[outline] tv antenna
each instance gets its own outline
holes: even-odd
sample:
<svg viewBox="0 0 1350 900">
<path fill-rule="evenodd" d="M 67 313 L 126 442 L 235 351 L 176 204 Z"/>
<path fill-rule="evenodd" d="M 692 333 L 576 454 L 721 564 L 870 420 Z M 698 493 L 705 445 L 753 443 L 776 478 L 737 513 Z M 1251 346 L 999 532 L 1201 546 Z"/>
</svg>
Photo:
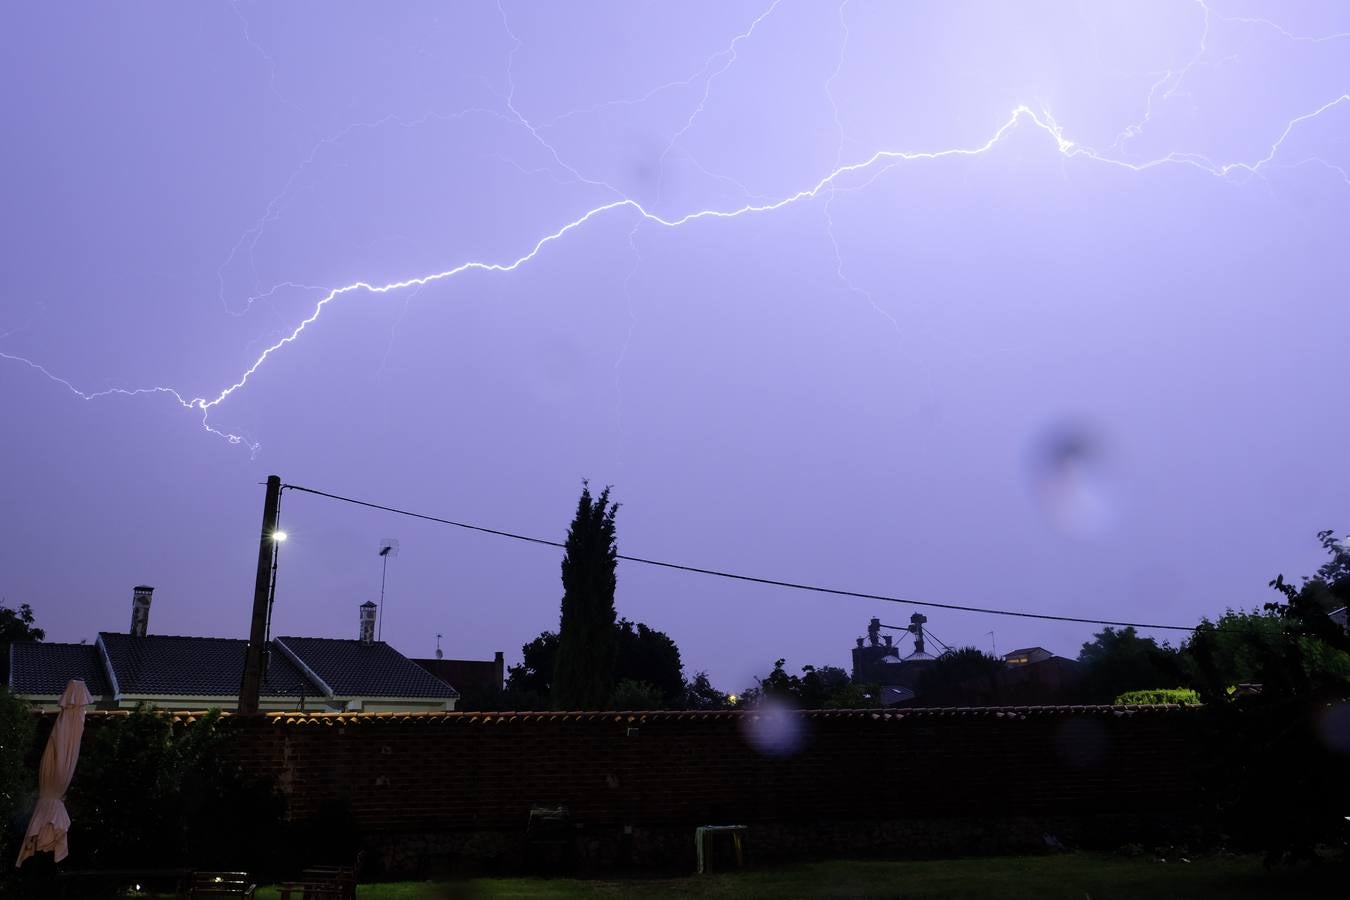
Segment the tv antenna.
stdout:
<svg viewBox="0 0 1350 900">
<path fill-rule="evenodd" d="M 441 639 L 444 636 L 440 633 L 436 633 L 436 642 L 435 659 L 443 659 L 443 652 L 440 645 Z"/>
<path fill-rule="evenodd" d="M 379 612 L 377 631 L 377 641 L 382 639 L 383 612 L 388 559 L 398 556 L 399 546 L 398 540 L 390 538 L 380 540 L 380 548 L 378 554 L 382 559 L 382 573 Z"/>
</svg>

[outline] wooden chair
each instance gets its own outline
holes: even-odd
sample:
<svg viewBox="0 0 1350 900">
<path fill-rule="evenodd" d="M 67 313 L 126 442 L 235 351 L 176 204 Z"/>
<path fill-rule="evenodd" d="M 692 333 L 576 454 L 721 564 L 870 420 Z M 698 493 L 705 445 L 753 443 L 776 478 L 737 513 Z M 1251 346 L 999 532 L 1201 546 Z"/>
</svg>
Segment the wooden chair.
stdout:
<svg viewBox="0 0 1350 900">
<path fill-rule="evenodd" d="M 193 872 L 189 894 L 190 898 L 255 898 L 256 886 L 250 879 L 246 872 Z"/>
</svg>

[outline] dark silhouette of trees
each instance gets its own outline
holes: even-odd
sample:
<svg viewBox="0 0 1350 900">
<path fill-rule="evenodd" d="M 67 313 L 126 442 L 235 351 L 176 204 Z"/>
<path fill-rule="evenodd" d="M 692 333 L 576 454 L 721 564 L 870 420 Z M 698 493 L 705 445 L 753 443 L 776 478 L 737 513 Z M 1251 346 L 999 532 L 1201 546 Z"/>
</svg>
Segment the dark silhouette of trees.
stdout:
<svg viewBox="0 0 1350 900">
<path fill-rule="evenodd" d="M 675 707 L 680 705 L 684 692 L 683 670 L 679 648 L 667 635 L 644 624 L 621 619 L 615 627 L 617 654 L 614 677 L 617 683 L 628 680 L 650 685 L 656 692 L 662 707 Z"/>
<path fill-rule="evenodd" d="M 612 675 L 615 687 L 626 681 L 647 686 L 657 697 L 658 706 L 630 706 L 625 708 L 675 708 L 684 705 L 686 691 L 679 648 L 668 635 L 645 624 L 622 619 L 612 625 L 615 660 Z M 505 700 L 513 709 L 546 708 L 552 705 L 553 683 L 559 652 L 559 634 L 547 630 L 522 647 L 522 663 L 508 668 Z M 619 702 L 615 698 L 609 705 Z"/>
<path fill-rule="evenodd" d="M 42 641 L 45 637 L 45 631 L 35 626 L 35 618 L 30 605 L 25 603 L 13 610 L 0 601 L 0 686 L 8 684 L 9 647 L 12 643 L 23 641 Z"/>
<path fill-rule="evenodd" d="M 1141 637 L 1133 627 L 1116 628 L 1108 626 L 1094 636 L 1093 640 L 1082 645 L 1078 659 L 1085 667 L 1078 689 L 1081 701 L 1089 703 L 1111 704 L 1117 696 L 1127 691 L 1177 687 L 1183 679 L 1183 669 L 1176 650 L 1165 644 L 1159 645 L 1153 637 Z"/>
<path fill-rule="evenodd" d="M 786 673 L 784 658 L 775 661 L 774 667 L 766 677 L 756 679 L 758 685 L 742 692 L 739 705 L 753 706 L 767 699 L 773 699 L 802 709 L 845 708 L 867 708 L 880 705 L 876 686 L 854 684 L 844 669 L 833 666 L 816 667 L 811 665 L 802 666 L 802 676 Z"/>
<path fill-rule="evenodd" d="M 508 667 L 506 686 L 508 692 L 533 695 L 546 707 L 551 694 L 552 682 L 557 663 L 558 635 L 552 631 L 545 631 L 522 647 L 522 663 Z"/>
<path fill-rule="evenodd" d="M 616 656 L 615 621 L 615 603 L 617 554 L 615 524 L 616 505 L 609 502 L 610 489 L 606 488 L 593 500 L 588 486 L 584 486 L 566 541 L 562 569 L 563 592 L 557 656 L 552 686 L 553 707 L 557 709 L 605 709 L 608 705 L 613 687 Z"/>
<path fill-rule="evenodd" d="M 700 710 L 707 710 L 728 709 L 731 704 L 726 694 L 713 686 L 707 673 L 700 670 L 685 686 L 684 702 L 680 705 L 687 709 Z"/>
<path fill-rule="evenodd" d="M 997 674 L 1007 667 L 1006 662 L 973 646 L 966 646 L 943 654 L 920 678 L 916 693 L 921 704 L 927 706 L 953 706 L 972 705 L 971 696 L 997 697 Z M 973 692 L 964 683 L 978 681 L 979 691 Z"/>
</svg>

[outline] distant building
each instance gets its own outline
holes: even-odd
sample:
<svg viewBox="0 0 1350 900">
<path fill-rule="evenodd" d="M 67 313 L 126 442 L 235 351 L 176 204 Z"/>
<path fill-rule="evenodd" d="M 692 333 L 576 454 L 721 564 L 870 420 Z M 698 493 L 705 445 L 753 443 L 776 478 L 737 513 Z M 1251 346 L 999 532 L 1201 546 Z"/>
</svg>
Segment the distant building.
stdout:
<svg viewBox="0 0 1350 900">
<path fill-rule="evenodd" d="M 236 709 L 248 642 L 242 639 L 157 635 L 147 632 L 152 588 L 140 585 L 134 589 L 132 625 L 130 633 L 101 632 L 94 644 L 15 643 L 10 646 L 8 690 L 42 708 L 53 709 L 68 679 L 83 679 L 98 709 L 132 708 L 143 702 L 165 710 Z M 266 711 L 453 711 L 458 691 L 388 645 L 374 639 L 367 616 L 373 604 L 363 606 L 358 640 L 311 637 L 276 637 L 267 643 L 259 709 Z"/>
<path fill-rule="evenodd" d="M 477 690 L 491 692 L 503 690 L 505 677 L 504 656 L 503 652 L 497 650 L 492 660 L 461 660 L 438 658 L 412 658 L 413 662 L 437 678 L 461 691 Z"/>
<path fill-rule="evenodd" d="M 1042 647 L 1032 647 L 1015 650 L 1004 655 L 1003 659 L 1010 666 L 1019 666 L 1039 663 L 1050 659 L 1055 655 Z"/>
<path fill-rule="evenodd" d="M 915 612 L 906 631 L 914 637 L 914 650 L 908 655 L 901 658 L 899 648 L 894 645 L 890 635 L 880 636 L 882 625 L 877 617 L 870 620 L 867 639 L 859 637 L 853 650 L 852 678 L 855 683 L 878 685 L 881 691 L 880 702 L 884 707 L 912 701 L 916 696 L 920 678 L 936 663 L 936 657 L 926 651 L 923 625 L 928 621 L 926 616 Z"/>
</svg>

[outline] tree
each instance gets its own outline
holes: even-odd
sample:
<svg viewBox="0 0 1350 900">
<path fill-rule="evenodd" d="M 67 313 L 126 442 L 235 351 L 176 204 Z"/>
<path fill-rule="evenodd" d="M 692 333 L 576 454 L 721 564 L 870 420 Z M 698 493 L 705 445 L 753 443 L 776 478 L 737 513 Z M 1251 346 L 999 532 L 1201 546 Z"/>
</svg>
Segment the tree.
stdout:
<svg viewBox="0 0 1350 900">
<path fill-rule="evenodd" d="M 617 553 L 615 537 L 615 516 L 618 506 L 609 502 L 610 488 L 605 488 L 594 500 L 585 484 L 568 534 L 562 564 L 563 593 L 556 665 L 552 688 L 553 706 L 558 709 L 605 709 L 613 688 L 616 643 L 614 632 Z"/>
<path fill-rule="evenodd" d="M 740 705 L 754 706 L 771 697 L 792 706 L 805 709 L 838 708 L 865 708 L 878 706 L 877 692 L 867 686 L 853 683 L 845 670 L 832 666 L 817 667 L 810 665 L 803 666 L 801 676 L 787 674 L 784 659 L 779 658 L 767 677 L 756 679 L 758 685 L 742 692 Z"/>
<path fill-rule="evenodd" d="M 556 632 L 546 631 L 522 647 L 522 663 L 508 668 L 506 687 L 508 691 L 520 693 L 532 693 L 544 701 L 550 697 L 553 677 L 557 664 L 558 636 Z"/>
<path fill-rule="evenodd" d="M 699 710 L 709 710 L 728 709 L 731 704 L 726 694 L 713 686 L 707 673 L 700 670 L 685 686 L 685 697 L 683 705 L 686 709 Z"/>
<path fill-rule="evenodd" d="M 618 710 L 649 710 L 666 708 L 662 691 L 651 683 L 629 679 L 621 679 L 614 687 L 611 697 L 611 708 Z"/>
<path fill-rule="evenodd" d="M 685 686 L 679 648 L 669 636 L 643 623 L 635 623 L 621 618 L 613 627 L 616 656 L 613 675 L 615 685 L 625 680 L 648 684 L 657 690 L 663 707 L 676 707 L 684 704 Z M 559 635 L 547 630 L 522 647 L 522 663 L 508 668 L 506 693 L 513 695 L 512 703 L 538 702 L 534 707 L 516 706 L 512 708 L 537 708 L 549 705 L 559 649 Z"/>
<path fill-rule="evenodd" d="M 1277 602 L 1265 604 L 1266 610 L 1283 617 L 1292 628 L 1315 637 L 1332 647 L 1350 653 L 1350 631 L 1330 618 L 1330 613 L 1350 604 L 1350 546 L 1336 538 L 1333 530 L 1318 532 L 1319 541 L 1330 557 L 1311 578 L 1304 578 L 1301 586 L 1296 588 L 1280 574 L 1268 584 L 1286 598 L 1284 603 Z"/>
<path fill-rule="evenodd" d="M 1085 667 L 1079 690 L 1084 702 L 1110 704 L 1117 696 L 1128 691 L 1170 687 L 1177 687 L 1182 677 L 1182 667 L 1176 650 L 1166 644 L 1160 645 L 1152 637 L 1140 637 L 1133 627 L 1115 628 L 1108 626 L 1094 636 L 1093 640 L 1082 645 L 1078 659 Z"/>
<path fill-rule="evenodd" d="M 8 685 L 9 648 L 12 643 L 24 641 L 42 641 L 45 637 L 45 630 L 34 626 L 35 618 L 30 605 L 26 603 L 22 604 L 16 609 L 11 609 L 0 600 L 0 685 Z"/>
<path fill-rule="evenodd" d="M 683 698 L 684 688 L 683 672 L 679 648 L 669 636 L 644 624 L 621 619 L 615 629 L 617 651 L 614 676 L 617 684 L 625 680 L 647 683 L 657 691 L 662 706 L 670 707 L 678 706 Z"/>
<path fill-rule="evenodd" d="M 970 705 L 969 699 L 971 692 L 963 683 L 978 681 L 983 695 L 993 696 L 997 694 L 996 675 L 1007 667 L 1003 659 L 989 654 L 973 646 L 966 646 L 944 654 L 920 677 L 916 693 L 924 705 Z"/>
<path fill-rule="evenodd" d="M 1333 646 L 1316 634 L 1297 628 L 1298 619 L 1275 612 L 1244 612 L 1230 610 L 1216 621 L 1203 620 L 1183 649 L 1183 658 L 1189 680 L 1206 703 L 1224 702 L 1239 684 L 1252 683 L 1261 685 L 1261 696 L 1267 701 L 1300 697 L 1340 699 L 1350 687 L 1350 653 Z"/>
</svg>

